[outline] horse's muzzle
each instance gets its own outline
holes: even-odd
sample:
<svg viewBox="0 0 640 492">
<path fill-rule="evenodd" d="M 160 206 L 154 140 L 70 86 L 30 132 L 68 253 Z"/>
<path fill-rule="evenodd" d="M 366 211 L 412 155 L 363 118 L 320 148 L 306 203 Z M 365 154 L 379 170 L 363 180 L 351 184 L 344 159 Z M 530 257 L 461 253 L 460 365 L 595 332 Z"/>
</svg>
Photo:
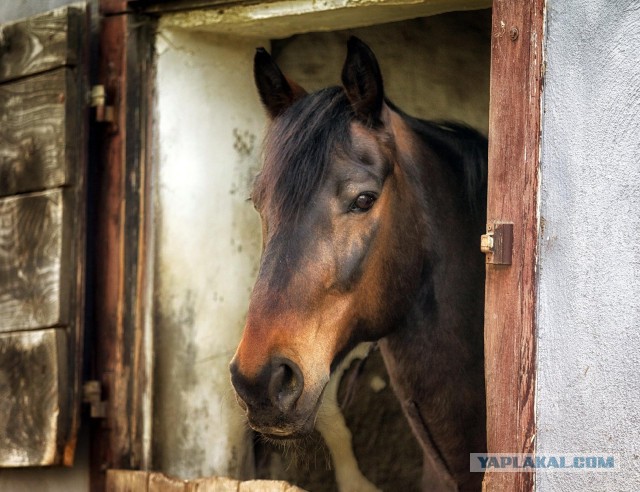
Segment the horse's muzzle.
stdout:
<svg viewBox="0 0 640 492">
<path fill-rule="evenodd" d="M 302 372 L 296 363 L 284 357 L 273 357 L 254 378 L 250 379 L 241 373 L 236 360 L 232 361 L 230 366 L 231 378 L 239 403 L 247 413 L 249 424 L 256 431 L 279 438 L 291 437 L 296 434 L 305 434 L 313 430 L 313 422 L 309 423 L 309 413 L 296 407 L 304 389 L 304 378 Z"/>
</svg>

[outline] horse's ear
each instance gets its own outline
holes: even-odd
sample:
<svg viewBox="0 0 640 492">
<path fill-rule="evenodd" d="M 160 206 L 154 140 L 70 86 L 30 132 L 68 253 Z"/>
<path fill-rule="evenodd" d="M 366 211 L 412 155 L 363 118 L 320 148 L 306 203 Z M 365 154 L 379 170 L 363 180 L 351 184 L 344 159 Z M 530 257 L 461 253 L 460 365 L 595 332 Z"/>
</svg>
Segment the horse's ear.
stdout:
<svg viewBox="0 0 640 492">
<path fill-rule="evenodd" d="M 306 95 L 306 91 L 302 87 L 286 78 L 269 53 L 263 48 L 257 48 L 254 60 L 254 76 L 256 85 L 262 102 L 271 118 L 274 118 L 283 112 L 297 100 Z"/>
<path fill-rule="evenodd" d="M 342 83 L 356 115 L 359 119 L 367 124 L 376 124 L 379 120 L 384 100 L 384 94 L 382 76 L 376 57 L 370 48 L 358 38 L 351 36 L 348 42 L 348 54 L 342 72 Z"/>
</svg>

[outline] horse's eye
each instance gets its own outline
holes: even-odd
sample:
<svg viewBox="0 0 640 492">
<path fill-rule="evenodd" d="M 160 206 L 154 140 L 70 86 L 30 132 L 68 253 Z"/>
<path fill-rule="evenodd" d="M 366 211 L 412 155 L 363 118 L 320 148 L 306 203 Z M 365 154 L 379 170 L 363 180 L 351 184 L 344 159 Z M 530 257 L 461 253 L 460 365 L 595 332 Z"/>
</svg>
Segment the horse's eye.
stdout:
<svg viewBox="0 0 640 492">
<path fill-rule="evenodd" d="M 349 210 L 356 212 L 363 212 L 369 210 L 373 205 L 375 201 L 376 197 L 369 193 L 360 194 L 352 204 Z"/>
</svg>

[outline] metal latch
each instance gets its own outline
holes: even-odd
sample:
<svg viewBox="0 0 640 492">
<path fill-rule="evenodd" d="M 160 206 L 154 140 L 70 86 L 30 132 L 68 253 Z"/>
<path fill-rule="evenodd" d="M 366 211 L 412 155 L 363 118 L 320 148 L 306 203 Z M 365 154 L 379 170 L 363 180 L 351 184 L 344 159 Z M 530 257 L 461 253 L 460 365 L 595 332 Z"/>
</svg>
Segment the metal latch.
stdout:
<svg viewBox="0 0 640 492">
<path fill-rule="evenodd" d="M 83 402 L 90 404 L 90 416 L 93 418 L 106 418 L 107 402 L 102 399 L 102 386 L 100 381 L 94 380 L 86 381 L 83 385 Z"/>
<path fill-rule="evenodd" d="M 505 222 L 495 222 L 487 225 L 487 233 L 481 236 L 480 249 L 486 256 L 486 263 L 490 264 L 505 265 L 510 265 L 512 261 L 513 233 L 513 223 Z"/>
<path fill-rule="evenodd" d="M 91 88 L 90 103 L 91 107 L 95 108 L 95 121 L 115 124 L 115 110 L 113 106 L 106 105 L 106 93 L 104 85 L 96 85 Z"/>
</svg>

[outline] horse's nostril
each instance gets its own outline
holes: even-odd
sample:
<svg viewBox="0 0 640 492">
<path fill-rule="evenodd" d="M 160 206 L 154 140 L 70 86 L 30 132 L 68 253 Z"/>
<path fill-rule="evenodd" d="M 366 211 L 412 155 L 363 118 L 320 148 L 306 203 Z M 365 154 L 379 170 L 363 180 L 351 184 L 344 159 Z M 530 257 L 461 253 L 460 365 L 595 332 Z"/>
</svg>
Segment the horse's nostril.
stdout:
<svg viewBox="0 0 640 492">
<path fill-rule="evenodd" d="M 250 400 L 251 390 L 251 382 L 241 374 L 237 363 L 234 359 L 230 365 L 231 381 L 235 390 L 236 400 L 243 410 L 247 411 L 247 404 Z"/>
<path fill-rule="evenodd" d="M 293 408 L 303 391 L 304 381 L 302 373 L 297 365 L 293 361 L 283 358 L 277 358 L 272 361 L 272 370 L 268 390 L 269 396 L 273 405 L 277 407 L 282 413 L 287 413 Z"/>
</svg>

